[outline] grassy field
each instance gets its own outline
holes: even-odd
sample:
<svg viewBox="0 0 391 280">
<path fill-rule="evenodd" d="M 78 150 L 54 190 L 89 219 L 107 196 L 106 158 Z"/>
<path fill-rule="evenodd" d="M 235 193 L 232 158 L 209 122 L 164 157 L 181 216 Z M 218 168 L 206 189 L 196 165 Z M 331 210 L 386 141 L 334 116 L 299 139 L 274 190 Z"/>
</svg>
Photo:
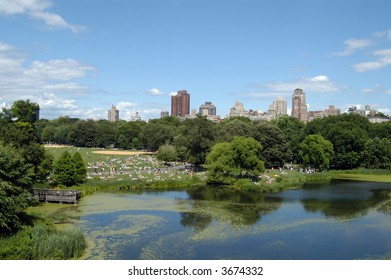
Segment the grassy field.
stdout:
<svg viewBox="0 0 391 280">
<path fill-rule="evenodd" d="M 333 179 L 353 180 L 361 181 L 374 182 L 387 182 L 391 183 L 391 175 L 384 175 L 364 174 L 356 174 L 342 173 L 340 174 L 335 174 L 333 175 Z"/>
<path fill-rule="evenodd" d="M 166 181 L 183 181 L 190 179 L 194 176 L 202 180 L 206 179 L 206 172 L 193 173 L 186 169 L 186 166 L 181 162 L 176 163 L 172 166 L 165 165 L 164 162 L 158 160 L 154 154 L 148 153 L 141 151 L 132 151 L 114 150 L 90 148 L 65 147 L 53 146 L 46 146 L 46 149 L 53 155 L 55 160 L 66 150 L 72 154 L 76 152 L 80 153 L 87 168 L 88 178 L 87 184 L 98 184 L 106 182 L 115 183 L 120 183 L 144 181 L 148 183 L 163 183 Z"/>
</svg>

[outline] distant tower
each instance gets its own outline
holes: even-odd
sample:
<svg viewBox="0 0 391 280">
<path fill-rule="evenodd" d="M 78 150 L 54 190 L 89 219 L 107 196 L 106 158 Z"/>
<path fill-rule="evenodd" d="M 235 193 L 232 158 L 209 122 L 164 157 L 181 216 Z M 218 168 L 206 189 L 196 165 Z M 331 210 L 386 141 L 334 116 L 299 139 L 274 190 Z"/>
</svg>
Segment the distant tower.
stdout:
<svg viewBox="0 0 391 280">
<path fill-rule="evenodd" d="M 199 115 L 202 116 L 215 116 L 216 114 L 216 106 L 211 103 L 213 102 L 205 102 L 205 104 L 201 105 L 199 109 Z"/>
<path fill-rule="evenodd" d="M 119 119 L 119 109 L 118 111 L 114 105 L 113 104 L 110 110 L 108 110 L 108 121 L 113 122 L 118 121 Z"/>
<path fill-rule="evenodd" d="M 229 113 L 229 117 L 242 116 L 243 116 L 244 112 L 245 112 L 243 104 L 238 101 L 236 101 L 234 106 L 230 109 Z"/>
<path fill-rule="evenodd" d="M 179 90 L 177 94 L 172 96 L 171 99 L 171 114 L 172 116 L 185 117 L 185 116 L 190 114 L 190 96 L 187 92 L 186 90 Z"/>
<path fill-rule="evenodd" d="M 287 101 L 282 99 L 282 97 L 278 97 L 278 99 L 274 101 L 273 102 L 273 108 L 275 111 L 275 116 L 278 117 L 285 115 L 287 115 Z"/>
<path fill-rule="evenodd" d="M 296 88 L 292 96 L 292 116 L 300 120 L 301 121 L 306 122 L 307 120 L 307 110 L 306 99 L 305 94 L 303 90 L 299 88 Z"/>
</svg>

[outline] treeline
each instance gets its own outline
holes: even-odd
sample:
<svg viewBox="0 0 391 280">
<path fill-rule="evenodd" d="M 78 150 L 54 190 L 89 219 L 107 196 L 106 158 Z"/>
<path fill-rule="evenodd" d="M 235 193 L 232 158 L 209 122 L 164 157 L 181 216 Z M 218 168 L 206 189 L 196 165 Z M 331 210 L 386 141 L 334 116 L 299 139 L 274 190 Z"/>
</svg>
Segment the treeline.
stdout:
<svg viewBox="0 0 391 280">
<path fill-rule="evenodd" d="M 270 122 L 266 121 L 253 121 L 244 117 L 237 117 L 225 119 L 219 123 L 214 123 L 204 118 L 189 119 L 182 121 L 175 117 L 168 117 L 146 121 L 120 121 L 113 123 L 103 120 L 85 120 L 63 117 L 53 120 L 40 120 L 35 123 L 40 141 L 46 143 L 66 144 L 81 147 L 113 147 L 121 149 L 146 149 L 152 151 L 160 151 L 164 159 L 188 161 L 197 165 L 204 164 L 207 154 L 215 144 L 230 141 L 236 136 L 251 137 L 258 141 L 262 146 L 261 158 L 267 168 L 282 166 L 286 163 L 311 164 L 311 160 L 304 151 L 313 148 L 314 138 L 308 147 L 308 135 L 318 135 L 332 144 L 331 158 L 328 167 L 335 169 L 350 169 L 359 167 L 372 168 L 391 168 L 391 122 L 378 124 L 373 124 L 365 117 L 354 114 L 344 114 L 320 119 L 316 119 L 305 124 L 292 117 L 284 116 Z M 322 155 L 310 155 L 317 158 Z"/>
</svg>

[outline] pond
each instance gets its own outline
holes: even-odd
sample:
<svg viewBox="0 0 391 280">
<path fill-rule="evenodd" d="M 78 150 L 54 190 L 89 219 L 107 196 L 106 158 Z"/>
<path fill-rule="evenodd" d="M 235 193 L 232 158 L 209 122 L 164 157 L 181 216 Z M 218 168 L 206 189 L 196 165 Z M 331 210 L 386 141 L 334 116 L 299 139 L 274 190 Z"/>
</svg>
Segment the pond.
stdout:
<svg viewBox="0 0 391 280">
<path fill-rule="evenodd" d="M 391 184 L 344 181 L 335 181 L 328 184 L 307 186 L 303 189 L 264 194 L 209 188 L 199 190 L 177 191 L 160 191 L 97 193 L 83 198 L 78 206 L 72 208 L 81 216 L 78 224 L 89 240 L 89 250 L 84 258 L 89 259 L 239 259 L 296 260 L 391 259 Z"/>
</svg>

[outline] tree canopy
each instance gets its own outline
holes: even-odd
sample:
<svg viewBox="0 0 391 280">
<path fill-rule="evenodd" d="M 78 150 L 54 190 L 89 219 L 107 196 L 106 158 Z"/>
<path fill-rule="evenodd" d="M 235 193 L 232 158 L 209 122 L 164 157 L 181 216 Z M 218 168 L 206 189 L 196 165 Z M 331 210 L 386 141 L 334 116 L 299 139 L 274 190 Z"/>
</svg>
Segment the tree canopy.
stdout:
<svg viewBox="0 0 391 280">
<path fill-rule="evenodd" d="M 332 143 L 324 138 L 320 135 L 309 135 L 302 141 L 301 147 L 300 154 L 303 160 L 304 165 L 308 166 L 312 166 L 320 170 L 329 168 L 334 152 Z"/>
<path fill-rule="evenodd" d="M 240 178 L 254 178 L 261 175 L 265 168 L 264 163 L 260 158 L 262 146 L 259 142 L 252 138 L 248 138 L 241 136 L 235 136 L 231 142 L 224 142 L 214 145 L 210 153 L 207 155 L 206 162 L 208 166 L 208 182 L 212 184 L 230 184 Z"/>
</svg>

